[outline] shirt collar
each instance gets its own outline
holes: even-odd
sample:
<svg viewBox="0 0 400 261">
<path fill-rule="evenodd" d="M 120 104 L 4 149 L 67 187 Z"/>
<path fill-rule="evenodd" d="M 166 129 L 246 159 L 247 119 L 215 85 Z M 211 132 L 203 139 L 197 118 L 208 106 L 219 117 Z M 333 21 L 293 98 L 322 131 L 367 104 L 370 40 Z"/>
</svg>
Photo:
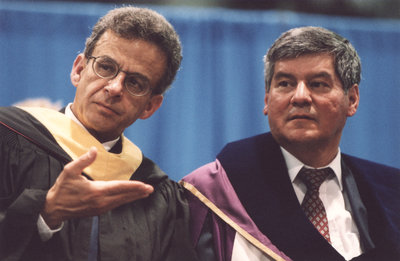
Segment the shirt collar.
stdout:
<svg viewBox="0 0 400 261">
<path fill-rule="evenodd" d="M 71 108 L 72 103 L 70 103 L 66 106 L 65 111 L 65 115 L 71 119 L 79 125 L 86 130 L 87 130 L 84 126 L 77 118 L 72 111 Z M 102 143 L 103 147 L 108 151 L 118 142 L 119 138 L 119 137 L 113 140 Z"/>
<path fill-rule="evenodd" d="M 282 147 L 280 147 L 281 150 L 287 166 L 289 175 L 290 178 L 292 183 L 293 183 L 295 179 L 302 167 L 311 168 L 313 167 L 308 166 L 303 163 L 290 153 Z M 343 189 L 342 185 L 342 181 L 341 158 L 340 147 L 336 156 L 328 165 L 320 168 L 323 168 L 330 167 L 333 171 L 335 174 L 335 176 L 339 185 L 341 191 Z"/>
</svg>

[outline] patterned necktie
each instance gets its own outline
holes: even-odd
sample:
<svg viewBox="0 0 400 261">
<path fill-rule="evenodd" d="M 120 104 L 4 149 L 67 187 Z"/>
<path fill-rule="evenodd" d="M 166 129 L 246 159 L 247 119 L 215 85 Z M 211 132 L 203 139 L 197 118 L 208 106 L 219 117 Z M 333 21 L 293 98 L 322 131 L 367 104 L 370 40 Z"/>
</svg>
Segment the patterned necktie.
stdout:
<svg viewBox="0 0 400 261">
<path fill-rule="evenodd" d="M 298 175 L 299 177 L 307 187 L 307 191 L 303 200 L 301 206 L 306 215 L 310 221 L 317 229 L 324 238 L 331 244 L 330 238 L 327 218 L 325 209 L 323 204 L 319 196 L 319 188 L 323 181 L 329 176 L 332 171 L 331 168 L 319 169 L 308 169 L 303 167 L 300 171 Z"/>
</svg>

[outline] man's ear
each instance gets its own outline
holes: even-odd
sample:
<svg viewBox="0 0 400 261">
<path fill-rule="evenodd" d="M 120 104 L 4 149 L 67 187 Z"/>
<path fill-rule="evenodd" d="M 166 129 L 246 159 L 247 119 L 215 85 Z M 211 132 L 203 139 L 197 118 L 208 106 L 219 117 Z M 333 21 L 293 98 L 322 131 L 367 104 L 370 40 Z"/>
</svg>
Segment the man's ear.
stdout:
<svg viewBox="0 0 400 261">
<path fill-rule="evenodd" d="M 359 88 L 357 84 L 355 84 L 348 90 L 347 95 L 349 100 L 349 104 L 347 114 L 348 118 L 349 117 L 353 116 L 356 112 L 359 104 L 359 98 L 360 100 L 359 93 Z"/>
<path fill-rule="evenodd" d="M 70 75 L 71 83 L 76 87 L 77 87 L 80 80 L 82 71 L 86 66 L 86 60 L 84 56 L 84 54 L 80 53 L 76 58 L 73 64 L 73 66 Z"/>
<path fill-rule="evenodd" d="M 263 113 L 264 115 L 268 115 L 268 92 L 265 93 L 264 104 Z"/>
<path fill-rule="evenodd" d="M 154 112 L 158 110 L 161 106 L 163 101 L 163 95 L 156 95 L 152 96 L 146 106 L 145 110 L 144 110 L 139 118 L 142 119 L 146 119 L 153 115 Z"/>
</svg>

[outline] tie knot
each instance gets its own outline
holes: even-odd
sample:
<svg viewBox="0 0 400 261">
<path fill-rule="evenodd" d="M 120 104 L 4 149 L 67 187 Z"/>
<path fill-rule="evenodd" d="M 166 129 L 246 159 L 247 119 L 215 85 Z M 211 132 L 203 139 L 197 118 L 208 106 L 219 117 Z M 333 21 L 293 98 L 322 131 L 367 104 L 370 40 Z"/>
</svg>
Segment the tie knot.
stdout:
<svg viewBox="0 0 400 261">
<path fill-rule="evenodd" d="M 301 180 L 302 180 L 309 190 L 318 190 L 320 186 L 323 182 L 330 174 L 332 171 L 332 169 L 328 167 L 329 168 L 319 169 L 311 169 L 305 168 L 303 167 L 300 171 L 298 175 Z"/>
</svg>

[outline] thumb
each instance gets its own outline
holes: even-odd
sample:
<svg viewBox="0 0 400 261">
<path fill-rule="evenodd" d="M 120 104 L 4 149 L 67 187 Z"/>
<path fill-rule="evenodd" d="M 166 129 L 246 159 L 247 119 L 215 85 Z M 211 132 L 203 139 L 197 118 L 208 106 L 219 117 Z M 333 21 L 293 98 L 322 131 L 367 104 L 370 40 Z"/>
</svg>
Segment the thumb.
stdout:
<svg viewBox="0 0 400 261">
<path fill-rule="evenodd" d="M 88 152 L 87 152 L 79 157 L 66 165 L 65 164 L 64 171 L 65 171 L 69 173 L 75 173 L 76 175 L 80 175 L 83 171 L 83 170 L 94 162 L 97 156 L 97 148 L 95 147 L 91 147 Z"/>
</svg>

